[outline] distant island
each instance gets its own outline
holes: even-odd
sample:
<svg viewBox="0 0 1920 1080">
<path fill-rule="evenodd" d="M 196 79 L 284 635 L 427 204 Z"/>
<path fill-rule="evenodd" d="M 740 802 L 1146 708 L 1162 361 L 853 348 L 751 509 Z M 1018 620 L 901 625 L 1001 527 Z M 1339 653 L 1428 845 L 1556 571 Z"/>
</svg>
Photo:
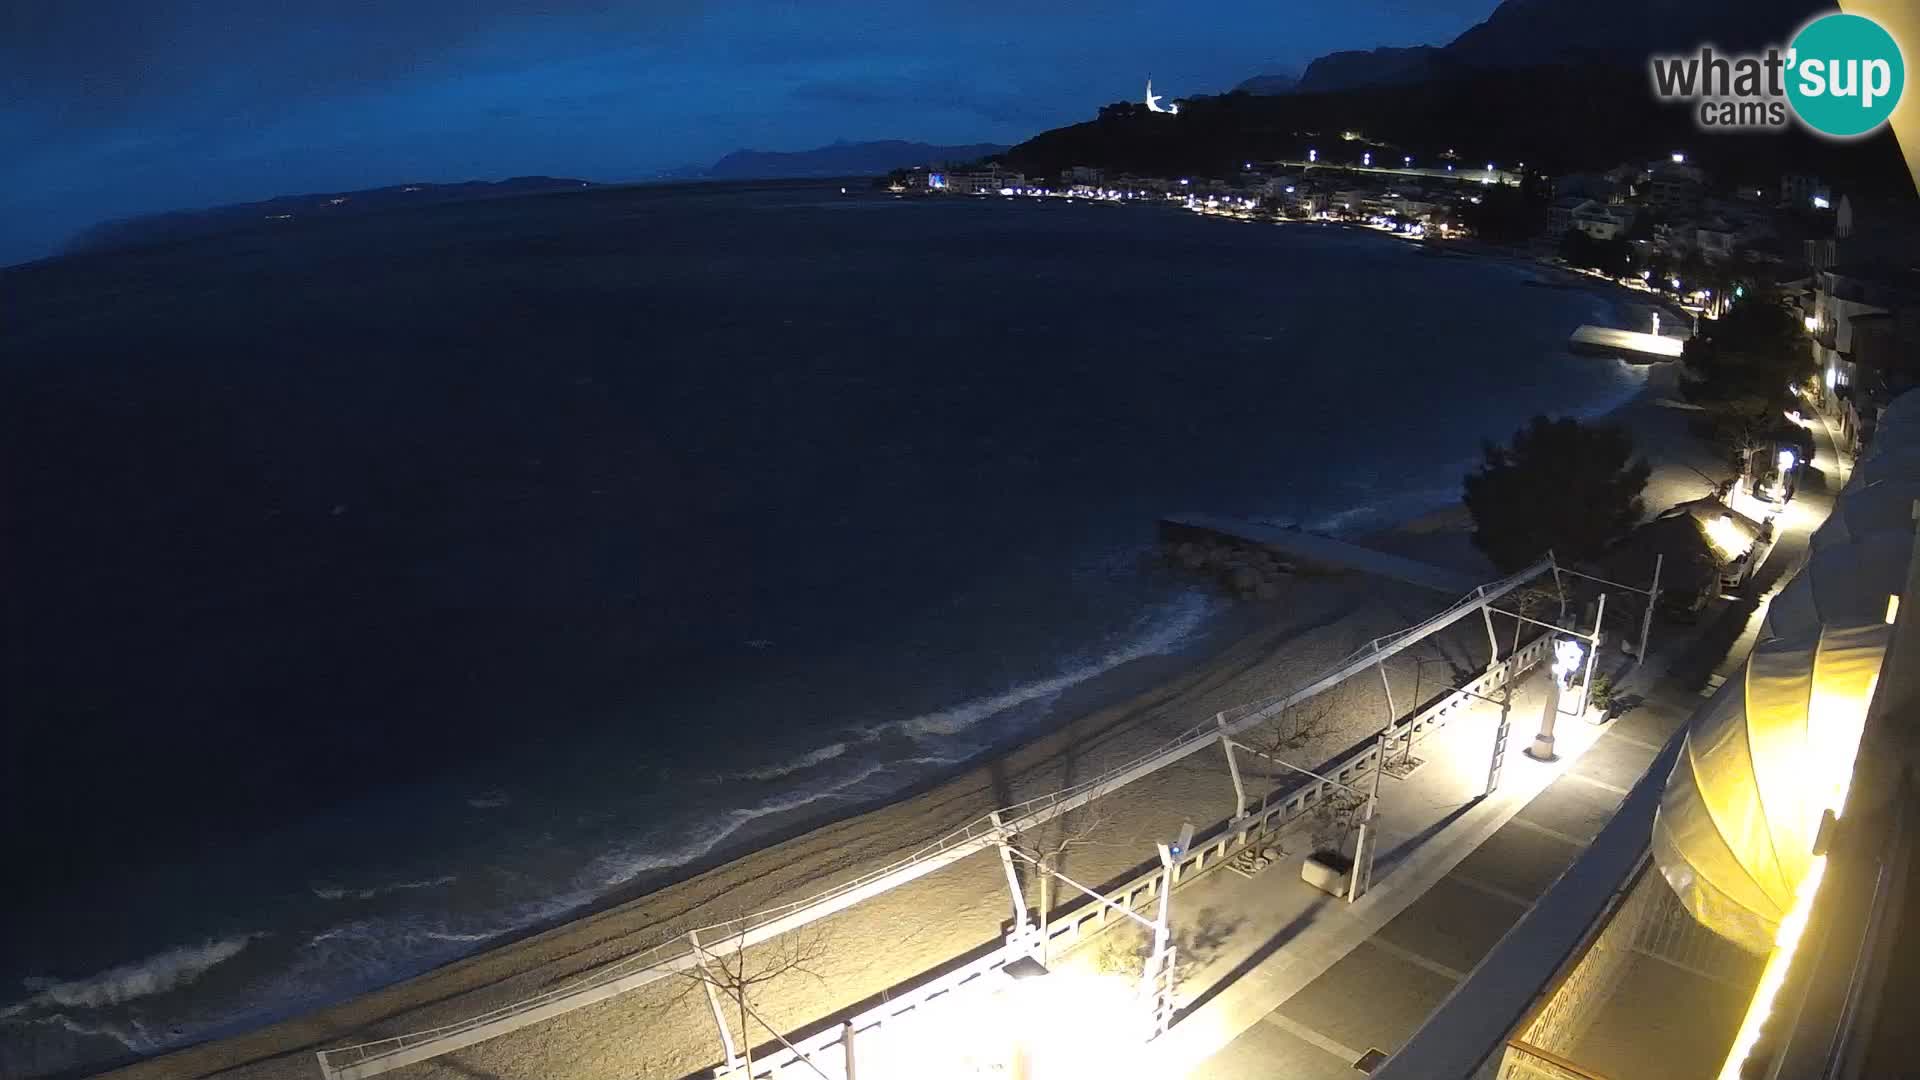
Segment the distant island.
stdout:
<svg viewBox="0 0 1920 1080">
<path fill-rule="evenodd" d="M 496 181 L 471 181 L 452 183 L 413 183 L 350 191 L 279 196 L 266 200 L 206 208 L 160 212 L 104 222 L 81 231 L 68 246 L 68 253 L 83 253 L 191 239 L 251 226 L 260 222 L 344 217 L 388 209 L 579 189 L 593 186 L 590 182 L 572 178 L 529 176 Z"/>
<path fill-rule="evenodd" d="M 601 185 L 575 178 L 528 176 L 495 181 L 397 184 L 368 189 L 279 196 L 260 201 L 140 215 L 99 223 L 80 232 L 67 245 L 66 254 L 82 254 L 194 239 L 270 223 L 347 217 L 392 209 L 583 189 Z M 941 145 L 899 140 L 840 142 L 806 151 L 776 152 L 741 149 L 727 154 L 711 165 L 687 167 L 659 174 L 654 180 L 764 180 L 883 175 L 895 170 L 920 166 L 968 163 L 1005 153 L 1009 147 L 996 144 Z"/>
<path fill-rule="evenodd" d="M 678 170 L 671 176 L 681 179 L 741 180 L 882 175 L 894 170 L 922 166 L 970 162 L 1004 153 L 1009 147 L 993 144 L 939 145 L 899 140 L 860 142 L 841 141 L 806 151 L 778 152 L 741 149 L 728 154 L 710 166 Z"/>
</svg>

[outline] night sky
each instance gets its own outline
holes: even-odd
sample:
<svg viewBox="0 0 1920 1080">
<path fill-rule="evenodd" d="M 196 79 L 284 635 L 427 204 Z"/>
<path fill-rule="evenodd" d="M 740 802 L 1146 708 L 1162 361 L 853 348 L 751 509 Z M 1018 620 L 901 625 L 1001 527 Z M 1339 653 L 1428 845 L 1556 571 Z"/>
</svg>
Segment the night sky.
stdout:
<svg viewBox="0 0 1920 1080">
<path fill-rule="evenodd" d="M 1170 95 L 1223 91 L 1250 75 L 1295 68 L 1332 49 L 1443 42 L 1489 14 L 1495 0 L 1245 0 L 1209 5 L 1127 5 L 1058 0 L 1032 5 L 906 4 L 868 0 L 619 3 L 582 0 L 329 0 L 305 4 L 228 0 L 7 0 L 0 4 L 0 265 L 50 254 L 77 229 L 108 217 L 304 192 L 541 173 L 615 182 L 714 159 L 733 149 L 800 150 L 841 139 L 903 138 L 942 143 L 1015 142 L 1049 127 L 1090 117 L 1100 104 L 1136 96 L 1146 72 Z"/>
</svg>

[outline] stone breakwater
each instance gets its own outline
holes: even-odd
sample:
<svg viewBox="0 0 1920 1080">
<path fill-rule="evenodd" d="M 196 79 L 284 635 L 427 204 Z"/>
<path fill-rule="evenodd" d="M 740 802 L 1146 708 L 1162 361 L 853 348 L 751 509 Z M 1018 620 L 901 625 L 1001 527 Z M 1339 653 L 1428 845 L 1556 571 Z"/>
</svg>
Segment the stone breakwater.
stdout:
<svg viewBox="0 0 1920 1080">
<path fill-rule="evenodd" d="M 1285 581 L 1298 572 L 1297 565 L 1258 545 L 1231 542 L 1223 538 L 1186 538 L 1167 537 L 1162 544 L 1162 554 L 1169 565 L 1184 573 L 1213 580 L 1228 593 L 1242 599 L 1268 600 L 1277 598 Z"/>
</svg>

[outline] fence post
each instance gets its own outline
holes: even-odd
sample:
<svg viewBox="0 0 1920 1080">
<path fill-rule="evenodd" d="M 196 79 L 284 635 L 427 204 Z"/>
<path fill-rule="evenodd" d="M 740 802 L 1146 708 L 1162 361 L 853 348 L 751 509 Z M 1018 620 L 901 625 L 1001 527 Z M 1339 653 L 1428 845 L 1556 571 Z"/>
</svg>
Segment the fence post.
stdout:
<svg viewBox="0 0 1920 1080">
<path fill-rule="evenodd" d="M 1016 937 L 1024 935 L 1027 928 L 1027 912 L 1024 897 L 1008 846 L 1000 813 L 996 810 L 990 813 L 990 819 L 996 828 L 1002 830 L 997 845 L 1012 899 L 1015 926 L 1014 933 Z"/>
<path fill-rule="evenodd" d="M 1603 591 L 1599 596 L 1596 614 L 1596 621 L 1587 656 L 1587 665 L 1581 700 L 1580 716 L 1584 719 L 1591 702 L 1592 684 L 1603 637 L 1602 630 L 1607 594 Z"/>
<path fill-rule="evenodd" d="M 1645 612 L 1643 616 L 1642 635 L 1636 660 L 1636 667 L 1643 665 L 1646 659 L 1650 641 L 1650 634 L 1655 605 L 1659 595 L 1659 584 L 1663 567 L 1664 553 L 1656 553 L 1656 563 L 1651 587 L 1649 591 Z"/>
<path fill-rule="evenodd" d="M 1215 717 L 1220 730 L 1219 737 L 1227 759 L 1235 794 L 1235 801 L 1233 818 L 1238 821 L 1246 812 L 1247 799 L 1243 781 L 1234 752 L 1234 744 L 1228 736 L 1224 712 L 1218 712 Z"/>
<path fill-rule="evenodd" d="M 1375 665 L 1380 676 L 1385 694 L 1389 714 L 1385 732 L 1391 733 L 1398 718 L 1396 705 L 1392 693 L 1389 679 L 1384 667 L 1384 659 Z M 1376 764 L 1376 769 L 1385 766 L 1384 742 L 1382 742 L 1382 758 Z M 1410 752 L 1412 740 L 1411 722 L 1406 736 Z M 1375 647 L 1376 654 L 1380 651 L 1376 640 Z M 1417 700 L 1414 707 L 1418 707 Z"/>
<path fill-rule="evenodd" d="M 1496 634 L 1492 623 L 1490 606 L 1484 601 L 1485 585 L 1476 588 L 1476 594 L 1482 598 L 1481 611 L 1490 643 L 1490 664 L 1500 660 L 1500 651 Z"/>
<path fill-rule="evenodd" d="M 726 1068 L 731 1072 L 739 1067 L 739 1062 L 734 1044 L 711 975 L 704 958 L 704 950 L 699 942 L 696 931 L 690 930 L 687 935 L 690 944 L 697 954 L 702 954 L 698 966 L 708 975 L 700 980 L 707 996 L 723 1046 Z"/>
<path fill-rule="evenodd" d="M 1372 860 L 1372 850 L 1376 843 L 1373 824 L 1377 813 L 1381 777 L 1387 756 L 1387 733 L 1384 729 L 1378 737 L 1375 765 L 1370 792 L 1361 824 L 1348 884 L 1348 903 L 1356 901 L 1370 885 L 1370 871 Z"/>
</svg>

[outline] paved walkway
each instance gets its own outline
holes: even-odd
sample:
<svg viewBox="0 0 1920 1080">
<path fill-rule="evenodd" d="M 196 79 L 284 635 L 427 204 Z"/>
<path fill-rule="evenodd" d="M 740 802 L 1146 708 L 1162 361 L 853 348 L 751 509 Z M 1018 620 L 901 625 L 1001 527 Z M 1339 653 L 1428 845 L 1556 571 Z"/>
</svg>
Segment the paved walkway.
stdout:
<svg viewBox="0 0 1920 1080">
<path fill-rule="evenodd" d="M 1399 1048 L 1600 832 L 1627 793 L 1715 687 L 1738 671 L 1757 634 L 1768 600 L 1805 560 L 1808 534 L 1825 518 L 1848 473 L 1823 422 L 1815 421 L 1816 457 L 1780 532 L 1779 545 L 1760 575 L 1685 636 L 1657 642 L 1649 667 L 1620 676 L 1620 692 L 1634 705 L 1605 726 L 1561 722 L 1557 762 L 1539 763 L 1523 755 L 1544 707 L 1539 677 L 1527 681 L 1516 703 L 1504 784 L 1492 797 L 1474 798 L 1485 778 L 1497 710 L 1488 704 L 1462 713 L 1414 754 L 1426 761 L 1410 777 L 1383 784 L 1384 840 L 1372 890 L 1354 905 L 1320 893 L 1299 880 L 1300 851 L 1251 879 L 1219 873 L 1175 894 L 1176 939 L 1185 957 L 1178 1022 L 1154 1047 L 1150 1067 L 1200 1080 L 1351 1078 L 1363 1057 L 1384 1057 Z M 1306 847 L 1305 837 L 1291 837 L 1288 849 Z"/>
<path fill-rule="evenodd" d="M 1383 1057 L 1398 1048 L 1590 843 L 1668 740 L 1684 726 L 1698 698 L 1675 680 L 1663 679 L 1645 691 L 1645 701 L 1603 727 L 1562 725 L 1561 761 L 1546 765 L 1518 756 L 1513 788 L 1440 825 L 1430 840 L 1378 874 L 1373 892 L 1340 913 L 1345 926 L 1316 922 L 1313 931 L 1326 931 L 1318 969 L 1264 979 L 1266 994 L 1250 995 L 1209 1027 L 1228 1036 L 1188 1076 L 1220 1079 L 1353 1077 L 1356 1062 L 1373 1049 Z M 1255 880 L 1276 893 L 1306 888 L 1296 877 L 1263 881 Z M 1533 710 L 1519 729 L 1530 736 L 1541 708 L 1535 695 Z"/>
</svg>

